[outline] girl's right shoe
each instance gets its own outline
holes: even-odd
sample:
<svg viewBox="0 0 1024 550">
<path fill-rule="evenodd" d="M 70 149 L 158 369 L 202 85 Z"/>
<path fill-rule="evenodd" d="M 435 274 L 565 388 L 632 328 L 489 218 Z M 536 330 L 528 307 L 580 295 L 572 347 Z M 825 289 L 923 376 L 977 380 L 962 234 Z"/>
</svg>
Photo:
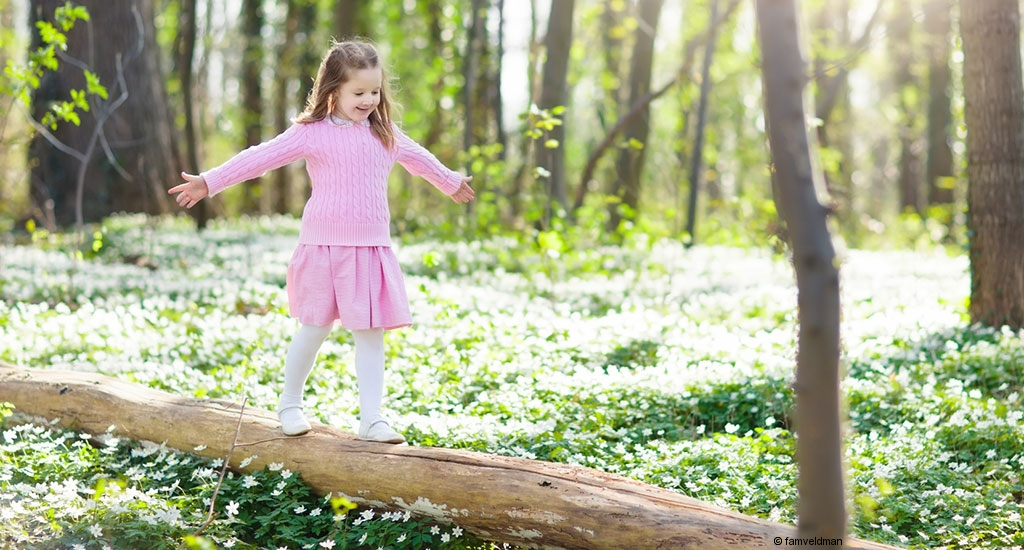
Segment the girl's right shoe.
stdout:
<svg viewBox="0 0 1024 550">
<path fill-rule="evenodd" d="M 311 430 L 311 426 L 304 416 L 301 407 L 290 407 L 279 411 L 278 415 L 281 423 L 282 432 L 287 436 L 295 436 L 305 434 Z"/>
</svg>

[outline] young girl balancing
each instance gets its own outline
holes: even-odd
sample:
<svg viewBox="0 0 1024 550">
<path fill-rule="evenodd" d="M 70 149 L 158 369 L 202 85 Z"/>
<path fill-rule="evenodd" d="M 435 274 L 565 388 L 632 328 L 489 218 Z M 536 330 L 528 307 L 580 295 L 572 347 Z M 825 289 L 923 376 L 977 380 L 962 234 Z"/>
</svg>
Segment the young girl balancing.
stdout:
<svg viewBox="0 0 1024 550">
<path fill-rule="evenodd" d="M 217 194 L 227 187 L 304 158 L 313 190 L 304 208 L 298 243 L 288 267 L 287 290 L 290 312 L 301 324 L 290 345 L 284 365 L 284 385 L 277 412 L 285 435 L 302 435 L 312 428 L 302 413 L 304 387 L 319 350 L 335 322 L 352 331 L 355 344 L 355 366 L 359 392 L 360 422 L 357 435 L 362 439 L 390 443 L 403 443 L 404 437 L 393 429 L 382 413 L 384 386 L 384 331 L 412 324 L 400 266 L 390 246 L 390 215 L 387 197 L 387 178 L 396 161 L 412 174 L 422 176 L 460 205 L 474 199 L 474 190 L 467 184 L 472 178 L 446 168 L 432 154 L 409 138 L 391 121 L 391 100 L 384 70 L 374 46 L 363 42 L 334 43 L 322 61 L 306 107 L 290 128 L 267 142 L 245 149 L 223 164 L 199 175 L 182 174 L 185 182 L 170 189 L 178 204 L 189 209 L 206 196 Z"/>
</svg>

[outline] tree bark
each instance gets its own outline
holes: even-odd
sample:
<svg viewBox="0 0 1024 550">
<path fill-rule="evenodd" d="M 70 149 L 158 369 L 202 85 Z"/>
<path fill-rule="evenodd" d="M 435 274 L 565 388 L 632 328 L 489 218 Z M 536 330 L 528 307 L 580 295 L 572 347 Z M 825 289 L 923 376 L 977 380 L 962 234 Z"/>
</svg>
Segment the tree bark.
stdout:
<svg viewBox="0 0 1024 550">
<path fill-rule="evenodd" d="M 910 90 L 918 86 L 912 71 L 912 59 L 915 52 L 912 33 L 913 18 L 912 7 L 908 2 L 898 2 L 892 9 L 887 25 L 888 33 L 888 51 L 893 64 L 892 87 L 891 92 L 897 97 L 898 115 L 897 131 L 899 144 L 898 182 L 899 212 L 911 211 L 919 214 L 923 211 L 922 188 L 918 157 L 915 150 L 919 138 L 916 123 L 920 106 L 916 98 L 917 94 L 911 94 Z"/>
<path fill-rule="evenodd" d="M 97 221 L 115 212 L 143 212 L 155 214 L 168 212 L 167 186 L 179 180 L 178 173 L 182 165 L 177 138 L 166 96 L 158 46 L 156 41 L 152 0 L 81 0 L 91 15 L 91 22 L 79 22 L 68 34 L 68 56 L 86 65 L 108 89 L 112 100 L 122 92 L 117 84 L 118 65 L 122 66 L 127 94 L 125 101 L 105 119 L 99 139 L 84 167 L 82 213 L 84 223 Z M 77 174 L 78 162 L 37 134 L 30 147 L 30 196 L 35 215 L 58 226 L 70 226 L 76 222 Z M 86 86 L 83 71 L 65 60 L 58 70 L 47 75 L 32 98 L 33 118 L 39 119 L 51 101 L 69 99 L 71 89 L 83 90 Z M 81 125 L 61 124 L 52 134 L 72 150 L 83 153 L 90 149 L 101 106 L 96 103 L 90 113 L 81 113 Z M 31 22 L 52 19 L 55 8 L 64 4 L 64 0 L 31 0 Z M 136 12 L 143 23 L 141 55 L 128 59 L 140 40 L 136 24 Z M 110 155 L 103 153 L 104 141 L 111 151 Z"/>
<path fill-rule="evenodd" d="M 240 83 L 242 99 L 242 123 L 244 134 L 243 148 L 258 145 L 262 140 L 262 122 L 263 100 L 261 75 L 264 59 L 262 30 L 264 22 L 263 9 L 263 0 L 243 0 L 241 18 L 241 37 L 244 43 Z M 242 187 L 243 198 L 242 211 L 246 213 L 261 211 L 261 198 L 263 194 L 263 178 L 257 177 Z"/>
<path fill-rule="evenodd" d="M 618 156 L 617 167 L 616 188 L 613 194 L 621 199 L 621 204 L 635 212 L 639 205 L 641 187 L 640 183 L 646 152 L 646 144 L 650 128 L 648 107 L 644 106 L 636 119 L 625 128 L 624 137 L 630 145 L 623 148 Z M 643 97 L 650 93 L 653 61 L 654 43 L 662 6 L 664 0 L 639 0 L 637 10 L 638 25 L 636 31 L 631 62 L 629 104 L 635 104 Z M 610 207 L 608 225 L 608 231 L 617 231 L 623 219 L 619 204 L 612 203 Z M 638 146 L 632 147 L 635 142 Z"/>
<path fill-rule="evenodd" d="M 557 2 L 552 2 L 544 44 L 546 60 L 544 64 L 539 104 L 540 109 L 550 110 L 559 106 L 568 106 L 568 88 L 567 81 L 568 65 L 573 33 L 573 16 L 575 0 L 562 0 Z M 566 209 L 567 199 L 564 162 L 565 148 L 565 139 L 564 116 L 563 125 L 555 126 L 545 137 L 535 141 L 537 166 L 542 167 L 548 172 L 545 223 L 549 222 L 555 208 Z M 554 140 L 558 144 L 554 147 L 547 146 L 547 140 Z"/>
<path fill-rule="evenodd" d="M 295 39 L 298 31 L 300 8 L 297 0 L 286 0 L 286 14 L 284 24 L 284 36 L 278 48 L 278 69 L 274 83 L 273 114 L 275 131 L 279 134 L 285 131 L 290 125 L 288 113 L 295 104 L 289 92 L 296 76 L 295 71 L 297 56 Z M 274 188 L 271 207 L 273 212 L 284 215 L 291 211 L 292 187 L 292 170 L 284 168 L 275 171 L 273 176 Z"/>
<path fill-rule="evenodd" d="M 711 0 L 711 12 L 709 28 L 709 39 L 705 46 L 698 110 L 698 116 L 690 167 L 690 182 L 686 232 L 689 238 L 685 246 L 690 247 L 696 243 L 696 227 L 697 205 L 703 169 L 703 148 L 707 111 L 711 91 L 710 70 L 714 53 L 717 34 L 717 27 L 713 25 L 717 17 L 718 0 Z"/>
<path fill-rule="evenodd" d="M 17 413 L 58 420 L 61 426 L 90 433 L 105 433 L 112 424 L 117 436 L 161 442 L 175 449 L 212 458 L 223 458 L 234 443 L 230 466 L 241 471 L 258 470 L 275 461 L 300 474 L 304 482 L 321 494 L 338 493 L 362 505 L 402 510 L 454 522 L 482 538 L 540 548 L 606 549 L 641 548 L 701 549 L 775 547 L 774 537 L 795 537 L 795 528 L 728 511 L 660 488 L 586 468 L 456 450 L 361 442 L 352 435 L 317 423 L 309 436 L 281 437 L 275 414 L 226 401 L 186 398 L 96 374 L 71 371 L 24 369 L 0 363 L 0 402 L 13 402 Z M 851 540 L 845 545 L 870 549 L 891 548 L 880 544 Z M 251 464 L 241 469 L 241 462 L 251 457 Z M 236 439 L 239 414 L 244 416 Z"/>
<path fill-rule="evenodd" d="M 796 381 L 794 385 L 796 408 L 798 483 L 798 523 L 801 536 L 841 538 L 847 533 L 842 460 L 842 433 L 840 407 L 839 324 L 839 275 L 835 263 L 835 253 L 827 225 L 826 210 L 818 201 L 816 186 L 821 177 L 812 164 L 803 102 L 806 79 L 806 63 L 800 48 L 796 0 L 756 0 L 758 35 L 762 53 L 766 121 L 777 190 L 775 201 L 789 231 L 798 291 L 798 317 L 799 325 Z"/>
<path fill-rule="evenodd" d="M 994 327 L 1006 325 L 1015 330 L 1024 328 L 1024 235 L 1024 93 L 1021 67 L 1019 6 L 1017 0 L 960 0 L 960 21 L 964 55 L 964 77 L 965 117 L 967 126 L 968 226 L 970 236 L 971 290 L 970 311 L 972 322 Z"/>
<path fill-rule="evenodd" d="M 927 0 L 925 7 L 924 24 L 927 36 L 929 58 L 928 81 L 928 102 L 926 178 L 928 205 L 950 205 L 955 201 L 953 179 L 955 174 L 953 153 L 950 143 L 950 135 L 952 123 L 951 84 L 952 80 L 950 64 L 951 0 Z M 950 224 L 953 216 L 950 212 Z"/>
<path fill-rule="evenodd" d="M 368 26 L 364 18 L 364 7 L 369 5 L 369 0 L 334 0 L 334 24 L 332 35 L 339 41 L 349 40 L 357 38 L 367 39 Z"/>
<path fill-rule="evenodd" d="M 183 102 L 184 133 L 186 149 L 186 161 L 185 170 L 192 174 L 198 174 L 201 169 L 201 163 L 199 157 L 199 138 L 195 122 L 196 115 L 193 70 L 196 43 L 197 11 L 196 0 L 181 0 L 179 5 L 178 32 L 175 42 L 175 50 L 176 64 Z M 209 216 L 209 201 L 200 201 L 191 212 L 199 229 L 206 228 Z"/>
</svg>

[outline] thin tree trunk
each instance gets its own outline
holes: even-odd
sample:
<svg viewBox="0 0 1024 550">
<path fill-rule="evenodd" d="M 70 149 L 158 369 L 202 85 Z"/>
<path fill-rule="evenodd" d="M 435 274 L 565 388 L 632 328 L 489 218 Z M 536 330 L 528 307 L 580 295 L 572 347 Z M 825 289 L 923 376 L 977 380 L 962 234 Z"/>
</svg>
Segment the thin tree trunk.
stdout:
<svg viewBox="0 0 1024 550">
<path fill-rule="evenodd" d="M 686 231 L 689 237 L 687 247 L 693 246 L 696 242 L 696 227 L 697 203 L 703 168 L 703 146 L 708 104 L 710 100 L 711 87 L 710 70 L 715 49 L 717 27 L 711 25 L 709 39 L 705 46 L 705 51 L 698 109 L 698 117 L 690 166 L 690 182 L 687 221 Z M 711 0 L 711 16 L 709 21 L 713 23 L 717 19 L 718 0 Z"/>
<path fill-rule="evenodd" d="M 539 105 L 540 109 L 551 110 L 558 106 L 566 107 L 569 99 L 567 80 L 569 57 L 573 33 L 573 16 L 575 0 L 563 0 L 552 2 L 544 44 L 546 60 L 544 64 Z M 546 190 L 545 227 L 549 224 L 556 208 L 564 211 L 567 207 L 564 161 L 565 149 L 565 130 L 564 121 L 566 117 L 562 117 L 563 123 L 550 130 L 545 137 L 535 141 L 537 166 L 546 170 Z"/>
<path fill-rule="evenodd" d="M 274 88 L 274 104 L 273 111 L 275 131 L 280 133 L 286 130 L 290 124 L 288 113 L 294 102 L 289 92 L 295 76 L 294 70 L 297 58 L 295 41 L 299 19 L 300 10 L 297 0 L 286 0 L 286 14 L 284 24 L 284 36 L 278 50 L 278 68 Z M 274 171 L 274 189 L 272 209 L 275 213 L 282 214 L 289 213 L 291 209 L 292 187 L 292 171 L 287 168 Z"/>
<path fill-rule="evenodd" d="M 682 63 L 676 72 L 674 78 L 660 88 L 645 95 L 628 107 L 627 112 L 620 116 L 613 127 L 607 131 L 603 139 L 593 150 L 587 160 L 578 186 L 573 209 L 575 211 L 582 207 L 598 164 L 602 157 L 615 141 L 616 137 L 652 102 L 657 99 L 688 76 L 691 70 L 698 47 L 707 42 L 721 24 L 728 19 L 740 4 L 742 0 L 732 0 L 727 9 L 711 22 L 705 34 L 688 41 L 683 48 Z"/>
<path fill-rule="evenodd" d="M 342 495 L 361 505 L 407 511 L 445 522 L 454 522 L 482 538 L 537 548 L 594 549 L 726 549 L 779 546 L 774 541 L 796 537 L 795 528 L 732 512 L 655 486 L 581 467 L 449 449 L 391 445 L 360 441 L 355 436 L 318 423 L 307 436 L 282 437 L 275 414 L 224 400 L 186 398 L 104 376 L 74 371 L 21 369 L 0 363 L 0 402 L 12 402 L 17 413 L 58 420 L 61 426 L 92 434 L 111 432 L 119 437 L 162 442 L 171 448 L 212 458 L 224 458 L 234 443 L 229 465 L 237 471 L 258 471 L 274 461 L 297 473 L 316 493 Z M 883 550 L 890 547 L 851 539 L 843 547 Z"/>
<path fill-rule="evenodd" d="M 908 2 L 898 2 L 893 7 L 887 24 L 888 32 L 888 49 L 893 66 L 892 93 L 896 95 L 899 115 L 897 129 L 899 145 L 899 156 L 897 180 L 900 212 L 913 212 L 919 214 L 923 211 L 922 188 L 918 157 L 915 150 L 918 139 L 915 121 L 919 108 L 916 98 L 917 94 L 911 95 L 910 89 L 916 88 L 918 83 L 914 81 L 911 64 L 914 52 L 911 28 L 914 22 L 911 6 Z"/>
<path fill-rule="evenodd" d="M 802 537 L 844 538 L 846 533 L 840 394 L 839 333 L 839 276 L 824 207 L 817 201 L 816 184 L 821 177 L 812 164 L 804 108 L 804 89 L 806 82 L 806 63 L 800 48 L 796 0 L 757 0 L 756 9 L 762 55 L 766 120 L 776 185 L 775 201 L 789 232 L 798 291 L 798 315 L 799 325 L 796 381 L 794 385 L 796 408 L 799 531 Z"/>
<path fill-rule="evenodd" d="M 262 30 L 264 22 L 263 7 L 263 0 L 242 0 L 242 38 L 244 45 L 241 74 L 242 120 L 244 135 L 243 148 L 259 144 L 262 140 L 262 121 L 263 99 L 261 75 L 264 57 Z M 263 178 L 255 178 L 243 186 L 243 200 L 242 211 L 248 213 L 256 212 L 262 210 L 261 199 L 263 195 Z"/>
<path fill-rule="evenodd" d="M 198 134 L 195 123 L 196 108 L 194 103 L 195 91 L 193 68 L 196 42 L 196 0 L 181 0 L 179 5 L 178 34 L 176 41 L 177 66 L 183 104 L 184 129 L 186 149 L 186 170 L 193 175 L 199 173 L 200 169 Z M 200 230 L 206 227 L 209 217 L 209 201 L 201 201 L 191 212 Z"/>
<path fill-rule="evenodd" d="M 501 91 L 503 66 L 505 53 L 505 47 L 504 43 L 505 37 L 505 0 L 496 0 L 496 6 L 498 18 L 497 31 L 497 39 L 494 68 L 494 81 L 491 87 L 490 100 L 496 131 L 496 143 L 502 147 L 498 158 L 503 161 L 507 158 L 508 138 L 504 122 L 503 96 Z"/>
<path fill-rule="evenodd" d="M 368 0 L 334 0 L 334 23 L 332 34 L 337 40 L 348 40 L 356 38 L 366 39 L 368 27 L 364 18 L 364 8 L 369 4 Z"/>
<path fill-rule="evenodd" d="M 463 61 L 463 74 L 464 80 L 463 91 L 464 117 L 463 150 L 468 151 L 476 142 L 476 116 L 478 109 L 477 103 L 480 78 L 480 67 L 483 54 L 487 4 L 485 0 L 471 0 L 471 22 Z"/>
<path fill-rule="evenodd" d="M 1024 328 L 1024 187 L 1024 88 L 1022 82 L 1019 4 L 1016 0 L 960 0 L 960 21 L 964 55 L 964 77 L 965 115 L 967 127 L 968 227 L 970 236 L 971 288 L 970 311 L 972 322 L 994 327 L 1007 326 L 1014 330 Z"/>
<path fill-rule="evenodd" d="M 952 121 L 951 86 L 952 79 L 950 66 L 951 0 L 928 0 L 925 5 L 924 25 L 928 36 L 929 67 L 928 74 L 928 103 L 926 179 L 928 205 L 951 205 L 954 201 L 954 159 L 950 141 Z M 947 221 L 951 224 L 953 216 Z"/>
<path fill-rule="evenodd" d="M 641 174 L 643 170 L 650 124 L 649 119 L 649 109 L 645 106 L 633 122 L 625 128 L 624 135 L 628 145 L 621 150 L 617 162 L 616 191 L 612 194 L 621 198 L 621 205 L 613 203 L 610 207 L 608 231 L 617 231 L 623 219 L 621 206 L 625 207 L 635 214 L 639 206 Z M 630 78 L 629 104 L 633 104 L 650 92 L 653 62 L 654 42 L 663 0 L 639 0 L 636 35 L 632 56 Z"/>
</svg>

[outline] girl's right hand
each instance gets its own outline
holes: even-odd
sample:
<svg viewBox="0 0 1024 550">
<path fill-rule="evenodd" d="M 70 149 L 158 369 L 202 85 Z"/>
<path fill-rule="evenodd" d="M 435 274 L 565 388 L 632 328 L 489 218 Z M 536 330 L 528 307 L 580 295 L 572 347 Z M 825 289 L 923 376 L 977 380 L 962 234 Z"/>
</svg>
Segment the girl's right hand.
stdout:
<svg viewBox="0 0 1024 550">
<path fill-rule="evenodd" d="M 181 175 L 185 182 L 169 189 L 168 194 L 178 194 L 175 200 L 181 206 L 189 209 L 201 200 L 209 195 L 209 189 L 204 178 L 200 175 L 193 175 L 182 172 Z"/>
</svg>

